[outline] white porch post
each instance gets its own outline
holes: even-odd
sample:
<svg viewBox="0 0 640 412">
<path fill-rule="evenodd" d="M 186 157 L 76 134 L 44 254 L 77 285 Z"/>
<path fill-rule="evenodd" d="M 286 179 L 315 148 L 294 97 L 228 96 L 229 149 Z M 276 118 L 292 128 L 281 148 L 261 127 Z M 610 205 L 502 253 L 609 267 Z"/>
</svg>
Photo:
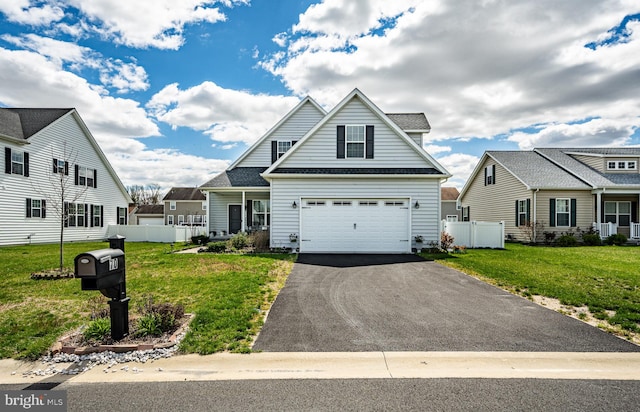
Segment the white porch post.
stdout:
<svg viewBox="0 0 640 412">
<path fill-rule="evenodd" d="M 241 232 L 246 232 L 246 221 L 245 217 L 246 211 L 246 193 L 243 189 L 242 194 L 241 215 Z"/>
<path fill-rule="evenodd" d="M 601 196 L 601 192 L 597 192 L 596 197 L 596 220 L 597 226 L 599 229 L 601 222 L 602 224 L 602 220 L 601 218 L 602 214 L 600 211 L 601 206 L 602 208 Z"/>
</svg>

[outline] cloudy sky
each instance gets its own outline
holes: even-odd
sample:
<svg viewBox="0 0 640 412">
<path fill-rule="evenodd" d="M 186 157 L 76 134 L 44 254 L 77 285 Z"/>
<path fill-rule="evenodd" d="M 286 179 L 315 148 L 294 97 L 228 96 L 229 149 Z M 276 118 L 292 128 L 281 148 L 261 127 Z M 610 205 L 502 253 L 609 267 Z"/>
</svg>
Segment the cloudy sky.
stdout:
<svg viewBox="0 0 640 412">
<path fill-rule="evenodd" d="M 307 94 L 329 110 L 356 86 L 385 112 L 424 112 L 433 126 L 424 147 L 455 176 L 446 184 L 461 187 L 485 150 L 527 150 L 535 147 L 640 146 L 640 5 L 637 0 L 393 0 L 224 0 L 218 1 L 196 0 L 0 0 L 0 107 L 76 107 L 126 185 L 157 183 L 163 187 L 200 185 L 225 168 Z"/>
</svg>

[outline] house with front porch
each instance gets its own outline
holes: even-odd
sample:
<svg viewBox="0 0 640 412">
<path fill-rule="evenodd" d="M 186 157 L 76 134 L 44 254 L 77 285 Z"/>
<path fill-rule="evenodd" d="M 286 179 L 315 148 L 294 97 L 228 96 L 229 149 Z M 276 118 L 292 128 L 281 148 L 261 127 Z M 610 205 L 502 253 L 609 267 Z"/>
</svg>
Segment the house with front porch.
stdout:
<svg viewBox="0 0 640 412">
<path fill-rule="evenodd" d="M 459 200 L 463 221 L 505 221 L 505 234 L 510 238 L 523 241 L 541 240 L 542 232 L 560 233 L 595 228 L 603 238 L 616 233 L 621 233 L 632 239 L 640 239 L 640 225 L 638 221 L 638 206 L 640 198 L 640 148 L 539 148 L 529 151 L 489 151 L 485 152 L 460 193 Z"/>
<path fill-rule="evenodd" d="M 290 248 L 301 252 L 356 253 L 410 253 L 416 246 L 416 240 L 427 242 L 439 240 L 440 200 L 440 183 L 451 175 L 423 149 L 423 136 L 431 128 L 423 113 L 384 113 L 359 90 L 355 89 L 330 111 L 326 111 L 310 97 L 305 98 L 222 173 L 199 187 L 207 194 L 208 230 L 211 237 L 246 231 L 265 230 L 270 231 L 270 245 L 274 248 Z"/>
</svg>

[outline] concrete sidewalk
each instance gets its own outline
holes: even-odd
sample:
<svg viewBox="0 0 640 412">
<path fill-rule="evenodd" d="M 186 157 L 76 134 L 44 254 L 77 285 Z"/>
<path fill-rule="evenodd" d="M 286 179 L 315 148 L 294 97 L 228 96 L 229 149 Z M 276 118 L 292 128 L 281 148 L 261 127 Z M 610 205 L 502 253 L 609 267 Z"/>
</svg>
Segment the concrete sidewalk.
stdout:
<svg viewBox="0 0 640 412">
<path fill-rule="evenodd" d="M 0 384 L 21 384 L 30 385 L 45 382 L 49 384 L 107 382 L 150 382 L 295 379 L 383 379 L 406 378 L 480 378 L 507 379 L 511 378 L 600 380 L 640 380 L 640 353 L 591 352 L 587 353 L 563 352 L 323 352 L 288 352 L 279 353 L 230 354 L 224 353 L 204 356 L 196 355 L 180 355 L 143 364 L 139 363 L 118 364 L 110 368 L 100 364 L 89 371 L 74 376 L 58 375 L 43 377 L 24 377 L 23 372 L 36 369 L 46 369 L 41 363 L 26 363 L 10 360 L 0 360 Z"/>
</svg>

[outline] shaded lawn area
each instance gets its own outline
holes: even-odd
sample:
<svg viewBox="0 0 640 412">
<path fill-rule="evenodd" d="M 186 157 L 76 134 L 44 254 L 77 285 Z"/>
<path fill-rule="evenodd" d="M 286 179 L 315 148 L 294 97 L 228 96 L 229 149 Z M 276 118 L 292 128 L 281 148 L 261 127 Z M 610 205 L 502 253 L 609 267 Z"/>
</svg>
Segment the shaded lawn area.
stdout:
<svg viewBox="0 0 640 412">
<path fill-rule="evenodd" d="M 241 352 L 248 351 L 252 340 L 262 324 L 264 311 L 275 298 L 291 270 L 296 255 L 226 255 L 202 254 L 169 254 L 169 245 L 152 243 L 126 243 L 126 258 L 127 293 L 131 298 L 129 313 L 134 314 L 137 305 L 150 295 L 159 303 L 184 304 L 186 312 L 195 313 L 191 329 L 181 344 L 182 351 L 205 354 L 226 350 Z M 90 321 L 90 299 L 102 295 L 97 291 L 81 291 L 79 279 L 31 280 L 31 273 L 58 267 L 58 244 L 5 247 L 0 248 L 0 358 L 16 358 L 37 359 L 62 335 Z M 91 243 L 71 243 L 65 245 L 65 267 L 73 268 L 73 259 L 78 253 L 109 247 L 107 242 Z"/>
<path fill-rule="evenodd" d="M 573 306 L 587 306 L 594 316 L 632 332 L 640 333 L 640 248 L 612 246 L 563 248 L 557 247 L 529 246 L 518 244 L 506 244 L 506 250 L 473 249 L 464 254 L 456 254 L 432 256 L 435 260 L 446 265 L 477 276 L 494 284 L 525 296 L 538 295 L 559 299 L 563 304 Z M 605 311 L 615 311 L 615 315 L 611 316 Z"/>
</svg>

